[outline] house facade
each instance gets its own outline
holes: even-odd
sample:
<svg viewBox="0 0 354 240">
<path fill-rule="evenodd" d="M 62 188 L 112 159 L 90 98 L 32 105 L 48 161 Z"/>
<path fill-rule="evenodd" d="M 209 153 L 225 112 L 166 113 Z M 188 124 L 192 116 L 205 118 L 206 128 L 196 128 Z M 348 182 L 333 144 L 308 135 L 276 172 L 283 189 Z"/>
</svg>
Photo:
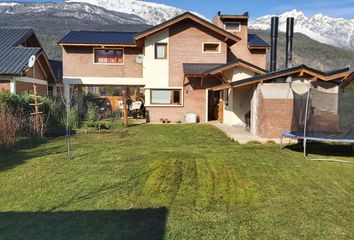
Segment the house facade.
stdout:
<svg viewBox="0 0 354 240">
<path fill-rule="evenodd" d="M 148 122 L 159 122 L 164 119 L 170 122 L 185 122 L 185 116 L 190 113 L 195 114 L 201 124 L 215 119 L 230 126 L 242 126 L 258 136 L 269 138 L 276 138 L 291 127 L 293 98 L 290 93 L 295 88 L 299 93 L 306 92 L 311 86 L 324 91 L 338 91 L 347 80 L 349 73 L 348 68 L 330 72 L 324 72 L 302 65 L 270 72 L 266 71 L 267 53 L 270 47 L 267 43 L 256 35 L 248 33 L 248 13 L 234 15 L 217 13 L 211 23 L 191 13 L 187 12 L 163 23 L 138 33 L 114 32 L 88 32 L 82 31 L 70 32 L 58 43 L 63 53 L 63 80 L 67 101 L 70 95 L 70 86 L 76 85 L 80 93 L 83 86 L 106 86 L 139 87 L 144 93 L 147 118 Z M 293 82 L 293 89 L 287 82 L 290 77 Z"/>
<path fill-rule="evenodd" d="M 0 89 L 7 90 L 15 94 L 33 93 L 33 85 L 37 85 L 37 93 L 44 96 L 48 94 L 48 86 L 56 83 L 56 78 L 53 72 L 47 56 L 33 29 L 23 28 L 0 28 Z"/>
<path fill-rule="evenodd" d="M 210 88 L 221 84 L 267 72 L 264 68 L 266 64 L 266 51 L 270 46 L 257 36 L 248 33 L 248 14 L 238 15 L 223 15 L 219 12 L 211 23 L 191 13 L 187 12 L 168 21 L 139 33 L 103 32 L 87 32 L 83 31 L 71 32 L 57 43 L 62 47 L 63 63 L 63 82 L 68 97 L 70 85 L 83 86 L 138 86 L 144 89 L 146 111 L 151 122 L 157 122 L 161 119 L 167 119 L 172 122 L 183 122 L 186 113 L 195 113 L 201 123 L 219 118 L 217 108 L 221 94 L 213 92 Z"/>
</svg>

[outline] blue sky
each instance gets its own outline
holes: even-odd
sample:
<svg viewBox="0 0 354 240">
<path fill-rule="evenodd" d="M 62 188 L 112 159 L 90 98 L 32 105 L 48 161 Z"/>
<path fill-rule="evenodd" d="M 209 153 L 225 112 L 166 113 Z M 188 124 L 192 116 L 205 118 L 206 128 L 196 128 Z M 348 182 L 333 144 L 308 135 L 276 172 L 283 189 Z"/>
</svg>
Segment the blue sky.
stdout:
<svg viewBox="0 0 354 240">
<path fill-rule="evenodd" d="M 210 18 L 219 10 L 226 13 L 242 13 L 249 10 L 252 19 L 268 14 L 280 14 L 287 10 L 297 9 L 303 11 L 306 15 L 311 16 L 317 13 L 321 13 L 333 17 L 340 17 L 354 19 L 354 0 L 295 0 L 297 1 L 289 0 L 151 0 L 149 1 L 162 3 L 178 7 L 192 11 L 196 11 Z M 51 1 L 49 0 L 38 0 L 41 1 Z M 34 0 L 25 0 L 29 2 Z M 1 3 L 4 0 L 0 0 Z"/>
</svg>

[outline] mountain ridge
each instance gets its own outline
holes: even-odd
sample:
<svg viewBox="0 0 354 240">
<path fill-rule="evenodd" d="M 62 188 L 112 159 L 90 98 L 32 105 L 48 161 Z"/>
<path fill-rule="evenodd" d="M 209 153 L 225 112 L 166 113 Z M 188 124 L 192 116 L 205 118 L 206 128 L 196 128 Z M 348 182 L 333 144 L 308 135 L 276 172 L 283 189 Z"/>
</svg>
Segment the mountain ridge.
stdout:
<svg viewBox="0 0 354 240">
<path fill-rule="evenodd" d="M 99 6 L 111 11 L 123 12 L 136 15 L 144 19 L 146 24 L 155 25 L 159 24 L 187 11 L 185 10 L 164 4 L 156 3 L 147 1 L 135 0 L 65 0 L 65 2 L 73 2 L 88 3 L 92 5 Z M 205 18 L 204 16 L 195 12 L 193 13 L 203 18 Z"/>
<path fill-rule="evenodd" d="M 322 14 L 316 14 L 310 17 L 305 16 L 305 15 L 302 11 L 294 10 L 286 12 L 280 15 L 278 15 L 279 19 L 279 30 L 285 33 L 286 25 L 286 17 L 294 17 L 295 21 L 295 31 L 303 34 L 319 42 L 350 50 L 354 51 L 354 19 L 336 18 L 329 17 Z M 270 30 L 270 25 L 271 17 L 276 15 L 265 15 L 251 22 L 250 23 L 250 28 L 258 30 Z"/>
<path fill-rule="evenodd" d="M 21 3 L 10 2 L 6 3 L 0 3 L 0 27 L 29 27 L 34 28 L 50 58 L 55 59 L 61 59 L 60 49 L 57 45 L 57 41 L 70 31 L 77 30 L 100 31 L 120 31 L 141 32 L 152 25 L 146 24 L 146 19 L 134 14 L 107 10 L 106 8 L 82 2 L 36 3 Z M 354 51 L 351 51 L 328 45 L 319 43 L 300 33 L 296 33 L 294 40 L 294 64 L 299 64 L 303 63 L 309 66 L 322 70 L 327 71 L 349 66 L 354 58 Z M 271 15 L 267 15 L 259 24 L 263 24 L 265 30 L 255 29 L 250 29 L 250 31 L 259 35 L 269 43 L 270 39 L 269 27 Z M 285 39 L 284 34 L 280 32 L 279 43 L 279 68 L 284 67 L 284 61 Z M 294 11 L 287 14 L 297 14 L 298 21 L 302 18 L 306 20 L 302 12 Z M 316 15 L 314 19 L 323 18 L 323 15 Z M 287 19 L 284 14 L 282 19 Z M 250 27 L 254 26 L 252 21 Z M 283 24 L 280 30 L 285 26 Z"/>
</svg>

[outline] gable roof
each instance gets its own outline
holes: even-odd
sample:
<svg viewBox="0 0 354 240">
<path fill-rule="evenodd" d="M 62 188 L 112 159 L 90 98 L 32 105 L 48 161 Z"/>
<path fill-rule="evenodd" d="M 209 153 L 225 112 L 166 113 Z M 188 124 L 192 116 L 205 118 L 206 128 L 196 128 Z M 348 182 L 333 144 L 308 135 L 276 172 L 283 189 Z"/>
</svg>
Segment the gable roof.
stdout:
<svg viewBox="0 0 354 240">
<path fill-rule="evenodd" d="M 114 32 L 92 31 L 71 31 L 61 39 L 58 43 L 58 45 L 96 45 L 94 46 L 101 45 L 113 45 L 111 46 L 120 45 L 118 46 L 126 45 L 130 45 L 135 46 L 134 36 L 138 33 L 134 32 Z"/>
<path fill-rule="evenodd" d="M 279 78 L 283 78 L 297 74 L 300 76 L 307 74 L 313 77 L 314 81 L 316 80 L 331 81 L 347 77 L 349 73 L 349 68 L 345 68 L 327 72 L 323 72 L 309 67 L 305 65 L 299 65 L 299 66 L 267 73 L 261 75 L 257 75 L 253 77 L 237 81 L 221 86 L 217 86 L 212 90 L 220 90 L 230 88 L 235 88 L 248 85 L 265 81 L 272 80 Z"/>
<path fill-rule="evenodd" d="M 49 63 L 52 69 L 54 76 L 55 74 L 56 79 L 58 82 L 62 82 L 63 72 L 63 68 L 62 61 L 54 60 L 49 60 Z"/>
<path fill-rule="evenodd" d="M 214 75 L 229 69 L 236 67 L 242 67 L 252 71 L 256 73 L 261 74 L 267 73 L 267 70 L 261 68 L 239 58 L 238 58 L 234 61 L 229 63 L 223 64 L 214 63 L 212 64 L 187 63 L 184 63 L 183 66 L 185 76 L 201 76 L 199 77 L 210 75 Z"/>
<path fill-rule="evenodd" d="M 258 35 L 254 34 L 248 34 L 248 47 L 251 49 L 258 49 L 271 48 L 271 46 L 261 38 Z"/>
<path fill-rule="evenodd" d="M 33 29 L 23 28 L 0 28 L 0 75 L 20 75 L 27 67 L 28 62 L 29 58 L 33 55 L 37 56 L 41 53 L 42 49 L 38 47 L 27 48 L 19 45 L 22 43 L 34 33 Z"/>
<path fill-rule="evenodd" d="M 217 33 L 225 37 L 226 41 L 231 45 L 239 41 L 241 39 L 240 38 L 233 34 L 209 22 L 194 14 L 189 12 L 186 12 L 182 14 L 171 19 L 156 26 L 150 28 L 144 31 L 139 33 L 135 36 L 135 40 L 138 40 L 152 34 L 162 30 L 168 27 L 186 19 L 189 19 L 200 24 Z"/>
<path fill-rule="evenodd" d="M 29 37 L 34 33 L 33 29 L 25 28 L 0 28 L 0 49 L 2 49 L 12 47 L 17 47 Z"/>
</svg>

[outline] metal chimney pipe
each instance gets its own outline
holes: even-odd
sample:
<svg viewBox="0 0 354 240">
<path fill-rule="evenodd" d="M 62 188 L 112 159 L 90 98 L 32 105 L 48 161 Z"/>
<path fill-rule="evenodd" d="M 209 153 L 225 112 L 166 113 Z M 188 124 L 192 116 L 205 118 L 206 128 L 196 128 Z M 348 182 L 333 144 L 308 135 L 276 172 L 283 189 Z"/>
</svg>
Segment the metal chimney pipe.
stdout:
<svg viewBox="0 0 354 240">
<path fill-rule="evenodd" d="M 277 67 L 277 45 L 278 31 L 279 21 L 279 17 L 272 17 L 271 20 L 271 47 L 270 66 L 270 72 L 276 71 Z"/>
<path fill-rule="evenodd" d="M 293 49 L 293 45 L 294 27 L 294 19 L 293 17 L 289 17 L 288 19 L 287 17 L 286 34 L 286 68 L 290 68 L 292 67 L 293 53 L 292 55 Z"/>
</svg>

